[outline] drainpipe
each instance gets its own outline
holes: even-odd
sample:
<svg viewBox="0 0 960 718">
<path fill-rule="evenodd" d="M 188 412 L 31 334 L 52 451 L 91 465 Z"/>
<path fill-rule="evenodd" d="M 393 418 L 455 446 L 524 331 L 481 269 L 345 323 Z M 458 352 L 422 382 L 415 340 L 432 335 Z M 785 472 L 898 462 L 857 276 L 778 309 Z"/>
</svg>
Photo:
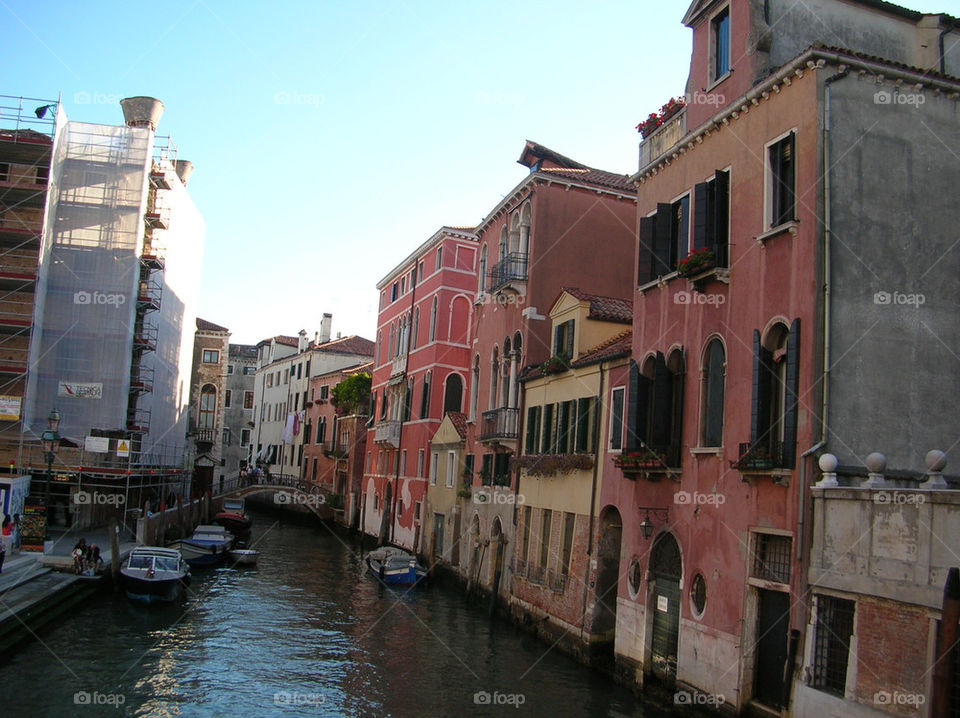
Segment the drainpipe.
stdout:
<svg viewBox="0 0 960 718">
<path fill-rule="evenodd" d="M 599 413 L 603 400 L 605 383 L 605 369 L 604 362 L 600 362 L 600 371 L 599 398 L 597 409 L 598 413 L 594 423 L 595 428 L 594 435 L 594 453 L 595 457 L 592 475 L 591 498 L 589 521 L 587 555 L 588 559 L 585 570 L 581 617 L 580 633 L 582 641 L 585 624 L 585 618 L 589 586 L 589 580 L 593 551 L 593 542 L 598 478 L 600 467 L 601 456 L 599 430 L 600 426 Z"/>
</svg>

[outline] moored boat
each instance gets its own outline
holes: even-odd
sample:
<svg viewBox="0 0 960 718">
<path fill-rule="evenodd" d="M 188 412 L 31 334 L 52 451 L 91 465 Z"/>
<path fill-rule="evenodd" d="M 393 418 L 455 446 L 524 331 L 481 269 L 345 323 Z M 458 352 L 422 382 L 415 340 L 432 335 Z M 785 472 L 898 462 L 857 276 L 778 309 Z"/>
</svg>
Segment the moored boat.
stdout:
<svg viewBox="0 0 960 718">
<path fill-rule="evenodd" d="M 232 549 L 228 552 L 229 554 L 230 561 L 235 565 L 251 566 L 256 564 L 259 553 L 259 551 L 250 549 Z"/>
<path fill-rule="evenodd" d="M 414 586 L 419 584 L 426 578 L 427 572 L 425 568 L 421 566 L 414 555 L 394 547 L 382 547 L 367 554 L 366 563 L 370 571 L 376 575 L 382 583 L 399 586 Z"/>
<path fill-rule="evenodd" d="M 195 530 L 193 536 L 170 543 L 170 547 L 180 551 L 185 561 L 192 566 L 208 566 L 217 564 L 226 559 L 227 553 L 234 543 L 235 539 L 233 535 L 222 526 L 214 525 L 200 525 Z"/>
<path fill-rule="evenodd" d="M 169 548 L 145 546 L 133 549 L 120 570 L 125 592 L 128 598 L 146 603 L 178 601 L 183 595 L 184 587 L 190 583 L 190 568 L 183 560 L 179 551 Z"/>
<path fill-rule="evenodd" d="M 235 535 L 243 535 L 250 532 L 252 525 L 252 519 L 245 513 L 245 501 L 241 498 L 224 498 L 223 503 L 222 510 L 215 515 L 215 522 Z"/>
</svg>

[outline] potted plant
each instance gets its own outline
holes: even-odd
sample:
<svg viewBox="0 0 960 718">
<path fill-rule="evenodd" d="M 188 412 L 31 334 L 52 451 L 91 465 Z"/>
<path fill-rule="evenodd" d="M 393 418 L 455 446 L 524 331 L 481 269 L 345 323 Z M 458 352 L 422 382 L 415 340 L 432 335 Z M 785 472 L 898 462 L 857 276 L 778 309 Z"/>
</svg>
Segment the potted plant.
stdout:
<svg viewBox="0 0 960 718">
<path fill-rule="evenodd" d="M 649 448 L 643 449 L 645 450 L 626 453 L 621 453 L 615 460 L 615 465 L 623 469 L 637 470 L 646 469 L 661 469 L 666 467 L 666 455 Z"/>
<path fill-rule="evenodd" d="M 568 370 L 570 358 L 564 354 L 560 353 L 553 356 L 541 363 L 540 368 L 541 375 L 546 375 L 564 372 Z"/>
<path fill-rule="evenodd" d="M 678 262 L 677 268 L 677 272 L 680 276 L 689 277 L 699 274 L 715 267 L 716 263 L 716 254 L 712 249 L 704 247 L 690 251 L 685 257 Z"/>
<path fill-rule="evenodd" d="M 641 134 L 644 139 L 648 137 L 685 107 L 685 102 L 683 98 L 677 97 L 669 100 L 662 106 L 658 112 L 652 113 L 643 121 L 636 128 Z"/>
</svg>

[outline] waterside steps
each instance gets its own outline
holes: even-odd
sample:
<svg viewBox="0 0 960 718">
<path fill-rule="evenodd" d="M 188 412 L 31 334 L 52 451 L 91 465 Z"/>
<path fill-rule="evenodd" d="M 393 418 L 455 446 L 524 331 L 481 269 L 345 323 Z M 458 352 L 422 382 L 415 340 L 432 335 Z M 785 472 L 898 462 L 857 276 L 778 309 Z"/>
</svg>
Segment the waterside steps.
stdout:
<svg viewBox="0 0 960 718">
<path fill-rule="evenodd" d="M 94 593 L 102 583 L 103 576 L 89 577 L 78 576 L 72 573 L 60 573 L 40 563 L 34 555 L 21 557 L 5 562 L 0 579 L 0 653 L 22 640 L 33 636 L 38 630 Z"/>
</svg>

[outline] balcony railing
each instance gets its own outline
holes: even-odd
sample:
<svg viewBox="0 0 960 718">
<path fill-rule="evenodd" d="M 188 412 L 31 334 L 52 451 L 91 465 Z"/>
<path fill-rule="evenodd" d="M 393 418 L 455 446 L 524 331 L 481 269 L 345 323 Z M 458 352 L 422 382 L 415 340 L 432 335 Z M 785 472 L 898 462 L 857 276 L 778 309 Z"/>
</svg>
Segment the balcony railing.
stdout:
<svg viewBox="0 0 960 718">
<path fill-rule="evenodd" d="M 407 361 L 407 354 L 401 354 L 392 360 L 391 377 L 393 377 L 403 373 L 406 369 Z"/>
<path fill-rule="evenodd" d="M 639 166 L 641 170 L 676 145 L 686 135 L 686 109 L 679 111 L 675 116 L 668 120 L 652 134 L 640 143 L 640 157 Z"/>
<path fill-rule="evenodd" d="M 739 443 L 738 461 L 734 463 L 734 468 L 743 471 L 763 471 L 784 468 L 783 453 L 783 443 L 778 441 L 766 441 L 753 443 L 749 442 Z"/>
<path fill-rule="evenodd" d="M 216 431 L 212 429 L 200 429 L 196 431 L 195 439 L 195 443 L 200 444 L 207 444 L 212 445 L 215 441 L 216 435 Z"/>
<path fill-rule="evenodd" d="M 514 440 L 518 438 L 517 426 L 518 420 L 518 408 L 500 408 L 483 412 L 480 441 Z"/>
<path fill-rule="evenodd" d="M 375 435 L 374 439 L 375 443 L 389 446 L 393 448 L 398 448 L 400 443 L 401 423 L 399 420 L 388 420 L 377 423 L 375 427 Z"/>
<path fill-rule="evenodd" d="M 528 255 L 525 253 L 511 252 L 502 260 L 493 266 L 488 273 L 487 284 L 487 291 L 493 292 L 513 282 L 525 282 L 527 278 Z"/>
</svg>

